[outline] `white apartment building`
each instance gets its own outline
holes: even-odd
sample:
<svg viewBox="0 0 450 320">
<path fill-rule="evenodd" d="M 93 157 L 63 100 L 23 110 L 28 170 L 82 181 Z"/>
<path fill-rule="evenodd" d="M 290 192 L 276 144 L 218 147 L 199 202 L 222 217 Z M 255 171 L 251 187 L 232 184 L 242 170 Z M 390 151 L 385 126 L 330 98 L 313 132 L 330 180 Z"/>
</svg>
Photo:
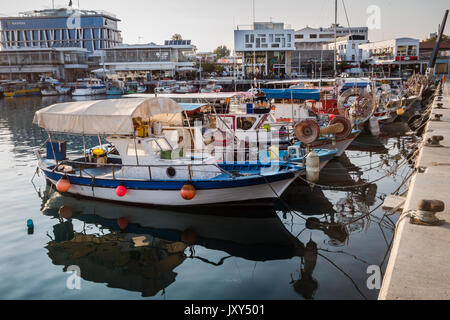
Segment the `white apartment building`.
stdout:
<svg viewBox="0 0 450 320">
<path fill-rule="evenodd" d="M 295 30 L 287 26 L 283 23 L 263 22 L 256 22 L 250 26 L 238 26 L 234 33 L 235 51 L 242 55 L 243 67 L 242 71 L 244 76 L 255 75 L 270 75 L 279 76 L 291 73 L 291 52 L 295 50 L 294 39 Z"/>
<path fill-rule="evenodd" d="M 337 61 L 354 62 L 358 63 L 362 61 L 364 56 L 363 54 L 363 50 L 361 46 L 369 42 L 364 36 L 358 35 L 353 35 L 351 36 L 346 36 L 336 39 L 336 47 Z M 335 43 L 334 39 L 326 45 L 324 45 L 324 49 L 335 51 Z"/>
<path fill-rule="evenodd" d="M 392 64 L 392 63 L 415 64 L 419 60 L 420 54 L 420 40 L 411 38 L 397 38 L 397 39 L 368 43 L 359 46 L 363 51 L 363 59 L 374 64 Z"/>
<path fill-rule="evenodd" d="M 295 46 L 297 50 L 321 50 L 323 46 L 334 40 L 334 24 L 330 28 L 316 28 L 306 27 L 302 29 L 295 31 Z M 352 27 L 350 28 L 337 25 L 336 32 L 337 39 L 338 38 L 351 35 L 363 37 L 364 40 L 368 40 L 368 27 Z"/>
</svg>

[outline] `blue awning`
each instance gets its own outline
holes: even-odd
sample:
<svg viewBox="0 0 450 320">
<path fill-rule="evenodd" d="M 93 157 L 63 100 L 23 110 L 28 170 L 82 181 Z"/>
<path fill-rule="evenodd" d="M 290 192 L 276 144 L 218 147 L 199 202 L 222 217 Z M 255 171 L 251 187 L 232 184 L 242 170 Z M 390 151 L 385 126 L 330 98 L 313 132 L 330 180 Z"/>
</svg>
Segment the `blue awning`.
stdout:
<svg viewBox="0 0 450 320">
<path fill-rule="evenodd" d="M 263 91 L 268 99 L 284 99 L 305 100 L 313 100 L 320 101 L 320 90 L 316 89 L 259 89 Z"/>
<path fill-rule="evenodd" d="M 372 85 L 371 82 L 346 82 L 343 87 L 343 90 L 354 88 L 362 88 L 364 89 L 368 87 L 366 86 L 370 86 Z"/>
<path fill-rule="evenodd" d="M 196 110 L 204 106 L 206 106 L 206 104 L 194 103 L 179 103 L 179 104 L 183 109 L 183 110 L 188 112 Z"/>
</svg>

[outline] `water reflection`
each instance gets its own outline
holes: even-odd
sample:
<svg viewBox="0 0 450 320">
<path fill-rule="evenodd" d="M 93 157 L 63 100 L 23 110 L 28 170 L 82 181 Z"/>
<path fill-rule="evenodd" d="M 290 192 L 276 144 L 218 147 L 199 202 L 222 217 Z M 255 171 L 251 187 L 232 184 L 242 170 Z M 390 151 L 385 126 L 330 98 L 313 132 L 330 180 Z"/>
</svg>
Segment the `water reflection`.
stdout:
<svg viewBox="0 0 450 320">
<path fill-rule="evenodd" d="M 217 266 L 223 264 L 227 257 L 217 261 L 211 261 L 206 257 L 196 255 L 195 246 L 201 246 L 208 249 L 221 251 L 231 257 L 238 257 L 253 261 L 264 261 L 283 260 L 305 256 L 305 245 L 287 230 L 273 208 L 269 206 L 246 208 L 246 214 L 233 217 L 229 208 L 215 208 L 215 215 L 209 215 L 206 208 L 196 213 L 132 207 L 88 200 L 80 200 L 47 190 L 49 196 L 44 199 L 42 213 L 55 218 L 59 221 L 53 228 L 52 240 L 47 245 L 48 254 L 54 264 L 64 266 L 79 265 L 83 279 L 90 281 L 107 283 L 109 287 L 141 292 L 144 297 L 152 296 L 175 281 L 176 274 L 173 270 L 186 259 L 186 250 L 189 257 Z M 87 232 L 73 232 L 72 219 L 97 226 L 99 231 L 92 235 Z M 61 207 L 69 208 L 73 216 L 64 220 L 59 213 Z M 122 231 L 119 221 L 122 217 L 127 220 L 128 224 Z M 144 245 L 136 248 L 136 241 Z"/>
</svg>

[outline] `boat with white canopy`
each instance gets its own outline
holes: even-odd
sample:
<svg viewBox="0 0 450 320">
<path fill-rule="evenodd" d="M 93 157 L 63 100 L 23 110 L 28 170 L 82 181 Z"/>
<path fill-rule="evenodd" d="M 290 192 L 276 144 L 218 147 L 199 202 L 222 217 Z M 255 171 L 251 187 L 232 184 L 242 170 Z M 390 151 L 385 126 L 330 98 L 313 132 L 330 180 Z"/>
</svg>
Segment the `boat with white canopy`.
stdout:
<svg viewBox="0 0 450 320">
<path fill-rule="evenodd" d="M 184 111 L 182 107 L 172 99 L 158 97 L 156 98 L 140 98 L 118 99 L 63 103 L 50 106 L 36 112 L 34 123 L 49 132 L 49 137 L 45 144 L 48 152 L 44 155 L 41 149 L 36 152 L 39 161 L 38 166 L 44 173 L 47 180 L 56 186 L 58 191 L 98 199 L 148 205 L 178 206 L 203 205 L 265 199 L 276 199 L 305 169 L 301 163 L 296 164 L 285 161 L 257 162 L 217 162 L 214 156 L 204 155 L 197 157 L 187 157 L 184 149 L 173 146 L 162 132 L 162 124 L 169 124 Z M 54 133 L 88 136 L 102 136 L 109 143 L 114 146 L 117 157 L 109 157 L 107 150 L 97 149 L 87 154 L 84 146 L 83 154 L 69 159 L 66 154 L 67 142 L 53 140 Z"/>
</svg>

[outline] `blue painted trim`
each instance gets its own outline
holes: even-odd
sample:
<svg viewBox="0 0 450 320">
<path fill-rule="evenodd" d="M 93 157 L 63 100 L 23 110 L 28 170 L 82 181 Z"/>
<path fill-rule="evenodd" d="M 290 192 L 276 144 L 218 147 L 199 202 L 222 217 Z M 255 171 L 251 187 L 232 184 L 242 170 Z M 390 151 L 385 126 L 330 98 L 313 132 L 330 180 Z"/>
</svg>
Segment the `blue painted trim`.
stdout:
<svg viewBox="0 0 450 320">
<path fill-rule="evenodd" d="M 180 190 L 188 181 L 186 180 L 164 180 L 142 181 L 117 180 L 105 179 L 95 179 L 94 181 L 90 178 L 81 177 L 74 175 L 69 175 L 53 172 L 48 169 L 43 169 L 44 172 L 47 178 L 57 181 L 66 175 L 70 182 L 75 185 L 90 186 L 108 188 L 116 188 L 122 183 L 127 189 L 136 190 Z M 281 172 L 275 173 L 267 176 L 237 177 L 233 179 L 230 177 L 218 180 L 193 180 L 189 181 L 197 190 L 210 190 L 232 188 L 242 187 L 265 184 L 268 182 L 275 182 L 294 178 L 295 174 L 294 165 L 287 167 L 290 169 L 281 169 Z M 302 170 L 300 166 L 297 170 Z"/>
</svg>

